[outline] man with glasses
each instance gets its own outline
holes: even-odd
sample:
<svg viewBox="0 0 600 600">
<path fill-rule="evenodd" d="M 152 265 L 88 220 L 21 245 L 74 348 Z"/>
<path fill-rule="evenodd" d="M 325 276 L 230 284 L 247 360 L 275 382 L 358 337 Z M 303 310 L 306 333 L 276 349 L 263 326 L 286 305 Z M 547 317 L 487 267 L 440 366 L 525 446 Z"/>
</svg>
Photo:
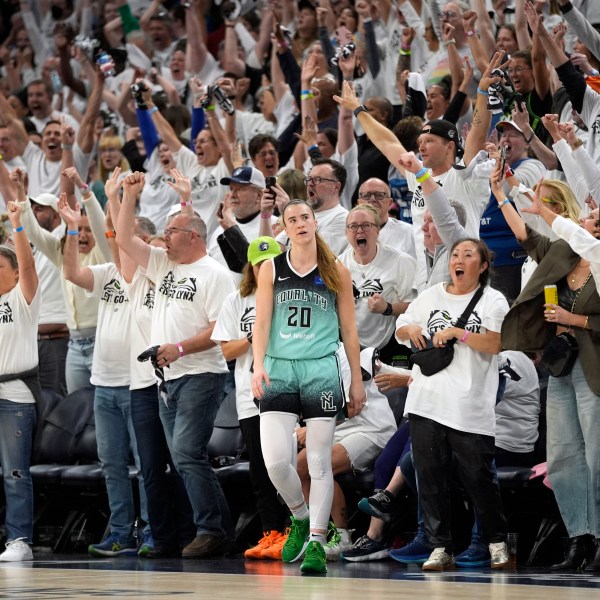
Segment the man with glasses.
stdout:
<svg viewBox="0 0 600 600">
<path fill-rule="evenodd" d="M 318 231 L 336 255 L 341 254 L 348 246 L 345 234 L 346 216 L 348 212 L 340 203 L 340 196 L 344 188 L 346 180 L 346 169 L 339 163 L 331 159 L 318 159 L 313 162 L 313 166 L 306 180 L 307 190 L 307 202 L 314 212 L 318 222 Z"/>
<path fill-rule="evenodd" d="M 228 369 L 220 349 L 210 338 L 223 301 L 235 288 L 230 273 L 206 254 L 206 226 L 200 218 L 182 213 L 174 215 L 164 233 L 166 249 L 151 247 L 135 236 L 133 213 L 134 207 L 129 204 L 123 206 L 119 220 L 117 243 L 146 273 L 155 284 L 154 310 L 152 316 L 151 345 L 158 345 L 156 364 L 164 369 L 167 399 L 160 404 L 160 415 L 174 463 L 183 478 L 193 508 L 197 537 L 181 552 L 184 558 L 207 557 L 223 551 L 233 534 L 231 519 L 224 495 L 208 459 L 207 448 L 213 429 L 215 416 L 223 397 L 223 388 Z M 133 184 L 144 178 L 141 173 L 132 173 L 126 180 Z"/>
<path fill-rule="evenodd" d="M 389 212 L 392 202 L 389 185 L 379 178 L 370 178 L 360 186 L 358 196 L 358 205 L 369 205 L 375 209 L 379 217 L 380 222 L 379 237 L 380 242 L 392 247 L 397 250 L 408 254 L 415 257 L 415 249 L 412 228 L 409 224 L 390 217 Z"/>
</svg>

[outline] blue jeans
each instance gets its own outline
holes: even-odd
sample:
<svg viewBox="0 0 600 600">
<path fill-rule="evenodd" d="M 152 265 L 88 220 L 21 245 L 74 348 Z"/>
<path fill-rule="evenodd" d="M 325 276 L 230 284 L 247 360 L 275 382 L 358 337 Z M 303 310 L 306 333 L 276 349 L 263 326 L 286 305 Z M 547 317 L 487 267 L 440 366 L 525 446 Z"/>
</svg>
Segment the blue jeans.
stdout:
<svg viewBox="0 0 600 600">
<path fill-rule="evenodd" d="M 223 397 L 226 374 L 204 373 L 204 374 L 185 376 L 165 383 L 170 399 L 167 404 L 160 402 L 160 415 L 173 461 L 183 478 L 193 511 L 197 534 L 210 534 L 220 536 L 230 536 L 234 533 L 231 518 L 226 500 L 208 457 L 207 446 L 213 431 L 215 418 Z"/>
<path fill-rule="evenodd" d="M 110 532 L 125 538 L 132 537 L 135 519 L 135 510 L 132 487 L 129 475 L 130 450 L 139 471 L 139 485 L 141 518 L 148 524 L 147 504 L 132 421 L 130 394 L 128 386 L 107 387 L 98 385 L 95 390 L 94 407 L 98 453 L 106 483 L 109 505 L 111 513 L 109 521 Z"/>
<path fill-rule="evenodd" d="M 600 538 L 600 528 L 598 522 L 600 495 L 600 397 L 593 393 L 587 383 L 579 360 L 577 360 L 570 375 L 560 378 L 549 377 L 547 397 L 547 457 L 548 475 L 569 537 L 591 534 L 596 538 Z"/>
<path fill-rule="evenodd" d="M 131 391 L 131 413 L 147 498 L 151 530 L 156 546 L 164 550 L 178 550 L 189 544 L 196 535 L 192 510 L 182 477 L 176 469 L 172 461 L 159 413 L 159 398 L 157 385 L 153 385 L 146 388 Z"/>
<path fill-rule="evenodd" d="M 69 394 L 80 389 L 91 386 L 90 382 L 93 354 L 95 341 L 95 337 L 71 339 L 69 341 L 66 363 L 66 378 L 67 390 Z"/>
<path fill-rule="evenodd" d="M 2 468 L 4 477 L 4 489 L 6 501 L 6 522 L 7 540 L 11 541 L 23 537 L 27 543 L 32 544 L 33 526 L 33 489 L 30 471 L 30 460 L 32 449 L 33 435 L 37 419 L 36 405 L 13 402 L 5 399 L 0 399 L 0 464 Z"/>
</svg>

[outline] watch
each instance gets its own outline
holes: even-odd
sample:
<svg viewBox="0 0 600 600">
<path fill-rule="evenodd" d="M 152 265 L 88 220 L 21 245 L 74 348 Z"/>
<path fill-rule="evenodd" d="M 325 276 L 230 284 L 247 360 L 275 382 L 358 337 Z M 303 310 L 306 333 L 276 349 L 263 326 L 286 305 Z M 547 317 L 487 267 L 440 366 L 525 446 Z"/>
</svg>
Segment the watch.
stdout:
<svg viewBox="0 0 600 600">
<path fill-rule="evenodd" d="M 388 302 L 386 308 L 383 312 L 382 314 L 386 316 L 388 316 L 392 315 L 393 311 L 393 307 L 391 303 Z"/>
<path fill-rule="evenodd" d="M 353 111 L 354 116 L 357 117 L 360 112 L 369 112 L 368 108 L 362 104 L 355 109 Z"/>
</svg>

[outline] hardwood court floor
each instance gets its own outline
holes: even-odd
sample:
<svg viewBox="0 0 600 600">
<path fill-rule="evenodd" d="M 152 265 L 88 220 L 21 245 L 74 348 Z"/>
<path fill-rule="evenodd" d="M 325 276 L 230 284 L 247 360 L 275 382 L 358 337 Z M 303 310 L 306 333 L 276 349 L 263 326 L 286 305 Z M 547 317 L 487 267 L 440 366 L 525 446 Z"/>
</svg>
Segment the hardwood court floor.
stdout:
<svg viewBox="0 0 600 600">
<path fill-rule="evenodd" d="M 565 600 L 600 599 L 600 578 L 583 575 L 551 575 L 540 569 L 522 569 L 499 572 L 488 570 L 460 570 L 443 574 L 425 574 L 416 566 L 405 567 L 391 560 L 366 563 L 330 563 L 328 576 L 300 576 L 299 565 L 259 561 L 251 562 L 236 558 L 200 561 L 162 560 L 154 561 L 131 558 L 92 560 L 85 556 L 62 555 L 39 555 L 34 562 L 20 564 L 0 563 L 0 600 L 65 600 L 114 598 L 118 599 L 183 600 L 198 598 L 246 600 L 333 600 L 385 600 L 420 597 L 429 600 Z"/>
</svg>

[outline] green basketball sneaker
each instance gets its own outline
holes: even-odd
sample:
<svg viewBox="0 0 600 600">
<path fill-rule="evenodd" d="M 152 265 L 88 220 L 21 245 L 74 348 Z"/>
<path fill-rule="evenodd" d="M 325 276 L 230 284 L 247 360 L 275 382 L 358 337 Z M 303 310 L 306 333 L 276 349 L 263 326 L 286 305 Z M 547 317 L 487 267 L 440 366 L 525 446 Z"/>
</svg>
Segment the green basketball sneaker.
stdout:
<svg viewBox="0 0 600 600">
<path fill-rule="evenodd" d="M 304 559 L 301 565 L 300 569 L 302 573 L 327 573 L 326 556 L 325 551 L 321 543 L 317 541 L 310 541 L 306 547 Z"/>
<path fill-rule="evenodd" d="M 300 559 L 304 553 L 307 544 L 308 533 L 309 535 L 310 522 L 308 518 L 304 520 L 297 519 L 293 516 L 291 516 L 291 524 L 288 536 L 282 550 L 282 562 L 294 562 Z"/>
</svg>

